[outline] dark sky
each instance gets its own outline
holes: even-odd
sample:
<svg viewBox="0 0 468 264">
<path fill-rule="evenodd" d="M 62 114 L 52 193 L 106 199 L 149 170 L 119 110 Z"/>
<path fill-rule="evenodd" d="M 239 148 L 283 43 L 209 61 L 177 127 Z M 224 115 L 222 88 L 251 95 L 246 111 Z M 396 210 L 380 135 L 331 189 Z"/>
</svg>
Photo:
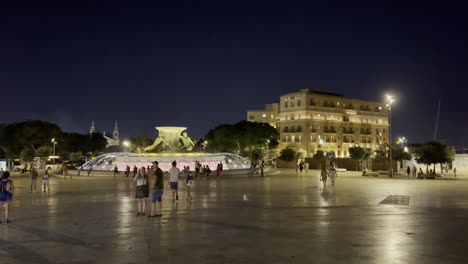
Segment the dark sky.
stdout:
<svg viewBox="0 0 468 264">
<path fill-rule="evenodd" d="M 36 8 L 1 8 L 0 13 L 0 88 L 3 105 L 0 122 L 10 122 L 28 119 L 41 119 L 57 123 L 66 131 L 88 132 L 91 121 L 95 120 L 97 129 L 111 131 L 115 120 L 119 121 L 122 137 L 141 135 L 155 136 L 154 126 L 187 126 L 192 138 L 202 137 L 209 129 L 220 123 L 232 123 L 245 119 L 247 109 L 262 109 L 264 104 L 278 101 L 280 95 L 306 88 L 325 89 L 359 99 L 381 100 L 387 91 L 394 93 L 398 101 L 393 108 L 394 136 L 406 136 L 411 144 L 432 139 L 438 98 L 442 99 L 439 139 L 446 143 L 468 146 L 468 66 L 468 18 L 466 8 L 454 6 L 416 7 L 395 8 L 391 6 L 368 8 L 353 6 L 334 8 L 302 5 L 286 6 L 290 1 L 282 1 L 283 5 L 274 5 L 269 1 L 243 6 L 221 6 L 218 0 L 218 6 L 195 4 L 175 6 L 159 5 L 122 8 L 107 6 Z"/>
</svg>

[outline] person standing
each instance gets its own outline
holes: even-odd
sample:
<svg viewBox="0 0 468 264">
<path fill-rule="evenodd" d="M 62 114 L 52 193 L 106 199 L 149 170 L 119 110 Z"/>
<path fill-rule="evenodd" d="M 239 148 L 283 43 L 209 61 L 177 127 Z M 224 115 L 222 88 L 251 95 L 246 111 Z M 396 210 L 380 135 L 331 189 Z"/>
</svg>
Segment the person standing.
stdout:
<svg viewBox="0 0 468 264">
<path fill-rule="evenodd" d="M 411 170 L 410 166 L 407 166 L 407 172 L 408 178 L 410 178 Z"/>
<path fill-rule="evenodd" d="M 119 173 L 118 168 L 115 164 L 113 171 L 113 177 L 115 178 L 118 173 Z"/>
<path fill-rule="evenodd" d="M 328 173 L 325 168 L 323 168 L 320 175 L 320 181 L 322 181 L 323 187 L 324 188 L 326 188 L 326 184 L 328 175 Z"/>
<path fill-rule="evenodd" d="M 129 177 L 130 173 L 130 168 L 127 164 L 125 173 L 126 177 Z"/>
<path fill-rule="evenodd" d="M 307 175 L 309 168 L 309 163 L 307 162 L 305 162 L 304 166 L 306 176 Z"/>
<path fill-rule="evenodd" d="M 209 167 L 209 165 L 206 165 L 205 169 L 205 173 L 207 177 L 207 179 L 208 181 L 210 177 L 211 169 Z"/>
<path fill-rule="evenodd" d="M 178 200 L 178 179 L 180 172 L 180 170 L 176 167 L 177 165 L 176 161 L 173 161 L 172 163 L 172 167 L 173 168 L 169 169 L 169 183 L 172 194 L 172 200 Z"/>
<path fill-rule="evenodd" d="M 90 175 L 92 172 L 92 166 L 89 165 L 88 171 L 87 172 L 87 176 L 91 176 Z"/>
<path fill-rule="evenodd" d="M 192 200 L 191 192 L 191 188 L 193 185 L 193 177 L 191 173 L 190 174 L 190 170 L 189 166 L 187 166 L 184 171 L 185 177 L 186 191 L 187 197 L 186 199 L 190 201 Z"/>
<path fill-rule="evenodd" d="M 200 171 L 201 163 L 200 165 L 199 161 L 195 161 L 195 178 L 199 178 L 197 177 L 200 175 Z"/>
<path fill-rule="evenodd" d="M 137 199 L 138 207 L 138 211 L 137 216 L 141 215 L 143 216 L 145 215 L 146 203 L 146 199 L 148 196 L 149 192 L 148 179 L 148 175 L 145 168 L 143 166 L 138 172 L 136 178 L 135 176 L 134 180 L 136 184 L 136 189 L 135 198 Z"/>
<path fill-rule="evenodd" d="M 304 168 L 304 166 L 302 160 L 299 164 L 299 169 L 301 176 Z"/>
<path fill-rule="evenodd" d="M 138 170 L 136 165 L 134 165 L 133 172 L 133 177 L 134 179 L 137 174 Z M 148 170 L 146 171 L 149 176 L 150 171 L 151 170 Z"/>
<path fill-rule="evenodd" d="M 68 168 L 67 164 L 64 163 L 62 169 L 63 175 L 65 179 L 66 179 L 66 178 L 68 175 Z"/>
<path fill-rule="evenodd" d="M 457 169 L 455 168 L 453 168 L 454 177 L 456 177 L 456 175 Z"/>
<path fill-rule="evenodd" d="M 416 179 L 417 173 L 417 169 L 415 165 L 413 165 L 412 170 L 412 178 Z"/>
<path fill-rule="evenodd" d="M 77 172 L 77 176 L 80 176 L 80 174 L 83 169 L 83 165 L 80 165 Z"/>
<path fill-rule="evenodd" d="M 32 190 L 36 191 L 37 181 L 38 175 L 39 177 L 37 170 L 34 168 L 33 167 L 30 173 L 31 180 L 30 183 L 30 192 L 34 191 Z"/>
<path fill-rule="evenodd" d="M 337 175 L 336 169 L 333 167 L 331 167 L 329 172 L 329 176 L 333 187 L 335 185 L 335 181 L 338 176 Z"/>
<path fill-rule="evenodd" d="M 0 215 L 1 213 L 1 208 L 5 207 L 5 222 L 8 223 L 10 222 L 9 217 L 9 204 L 13 197 L 14 192 L 14 188 L 13 181 L 8 179 L 10 175 L 9 171 L 5 171 L 2 176 L 0 180 Z"/>
<path fill-rule="evenodd" d="M 147 217 L 160 217 L 162 216 L 161 212 L 162 204 L 162 198 L 164 187 L 164 175 L 163 171 L 159 168 L 158 163 L 159 165 L 158 161 L 154 161 L 152 166 L 153 172 L 153 183 L 152 202 L 150 215 Z"/>
<path fill-rule="evenodd" d="M 262 160 L 260 164 L 261 177 L 264 177 L 264 166 L 265 164 L 263 160 Z"/>
<path fill-rule="evenodd" d="M 221 173 L 221 165 L 222 167 L 221 163 L 221 162 L 217 164 L 216 172 L 216 176 L 219 177 Z"/>
<path fill-rule="evenodd" d="M 51 175 L 48 168 L 44 172 L 44 174 L 42 178 L 43 179 L 42 183 L 41 188 L 43 191 L 44 192 L 46 191 L 46 187 L 47 187 L 49 194 L 50 192 L 49 180 Z"/>
</svg>

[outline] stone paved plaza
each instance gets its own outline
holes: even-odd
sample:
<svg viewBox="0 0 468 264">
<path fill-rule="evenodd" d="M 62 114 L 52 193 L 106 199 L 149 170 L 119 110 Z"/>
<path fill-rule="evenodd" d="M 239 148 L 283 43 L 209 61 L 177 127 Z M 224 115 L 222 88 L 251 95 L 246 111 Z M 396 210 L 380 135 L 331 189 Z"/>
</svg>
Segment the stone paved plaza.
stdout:
<svg viewBox="0 0 468 264">
<path fill-rule="evenodd" d="M 308 175 L 298 176 L 291 170 L 282 170 L 276 174 L 263 178 L 229 178 L 217 180 L 198 180 L 194 188 L 194 200 L 189 204 L 182 193 L 179 202 L 170 202 L 169 189 L 165 189 L 162 218 L 137 217 L 133 181 L 125 179 L 73 179 L 51 178 L 51 194 L 29 193 L 29 182 L 26 177 L 14 176 L 16 191 L 11 210 L 12 224 L 0 223 L 0 263 L 213 263 L 406 263 L 468 263 L 468 178 L 462 177 L 444 180 L 416 180 L 364 177 L 351 173 L 341 173 L 336 186 L 322 190 L 317 171 L 310 171 Z"/>
</svg>

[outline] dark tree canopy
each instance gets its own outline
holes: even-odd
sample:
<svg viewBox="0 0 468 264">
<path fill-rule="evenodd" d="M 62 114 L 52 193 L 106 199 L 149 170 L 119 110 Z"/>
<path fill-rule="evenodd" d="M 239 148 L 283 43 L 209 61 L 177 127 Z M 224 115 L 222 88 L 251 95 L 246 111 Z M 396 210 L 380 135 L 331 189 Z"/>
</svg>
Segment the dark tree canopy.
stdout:
<svg viewBox="0 0 468 264">
<path fill-rule="evenodd" d="M 28 148 L 32 150 L 33 152 L 42 148 L 37 154 L 45 155 L 46 149 L 52 149 L 53 146 L 51 140 L 53 137 L 56 141 L 56 154 L 67 157 L 69 152 L 94 153 L 102 152 L 105 148 L 107 144 L 106 139 L 99 133 L 88 134 L 70 133 L 65 133 L 55 124 L 37 120 L 33 120 L 3 125 L 0 125 L 0 147 L 5 156 L 9 158 L 16 158 L 20 157 L 23 150 Z"/>
<path fill-rule="evenodd" d="M 288 148 L 281 150 L 279 158 L 280 159 L 288 163 L 295 160 L 296 158 L 296 151 L 293 149 L 288 147 Z"/>
<path fill-rule="evenodd" d="M 448 146 L 435 141 L 431 141 L 420 145 L 413 146 L 413 152 L 415 156 L 418 163 L 427 165 L 428 166 L 432 164 L 443 163 L 447 163 L 453 161 L 455 156 L 455 148 L 452 146 Z"/>
<path fill-rule="evenodd" d="M 221 152 L 229 152 L 240 153 L 244 151 L 250 152 L 254 149 L 269 149 L 276 148 L 280 142 L 278 142 L 279 136 L 278 131 L 270 125 L 265 123 L 250 122 L 246 121 L 242 121 L 235 124 L 226 124 L 220 125 L 209 131 L 205 137 L 205 139 L 208 143 L 207 148 L 208 151 Z"/>
</svg>

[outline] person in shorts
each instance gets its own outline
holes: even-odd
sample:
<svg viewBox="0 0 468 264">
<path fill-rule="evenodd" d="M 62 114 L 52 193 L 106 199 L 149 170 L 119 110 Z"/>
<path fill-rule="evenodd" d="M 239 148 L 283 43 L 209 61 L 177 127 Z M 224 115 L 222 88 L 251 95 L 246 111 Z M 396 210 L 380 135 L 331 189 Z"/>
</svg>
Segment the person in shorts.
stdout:
<svg viewBox="0 0 468 264">
<path fill-rule="evenodd" d="M 150 216 L 149 214 L 148 217 L 161 217 L 162 198 L 164 186 L 164 175 L 163 171 L 159 168 L 158 164 L 160 164 L 156 161 L 154 161 L 152 167 L 153 189 L 152 193 L 151 208 Z"/>
<path fill-rule="evenodd" d="M 180 170 L 176 167 L 177 165 L 176 161 L 173 161 L 172 163 L 172 167 L 173 168 L 169 169 L 169 174 L 170 178 L 169 179 L 169 183 L 172 194 L 172 200 L 178 200 L 178 179 L 180 172 Z"/>
<path fill-rule="evenodd" d="M 1 214 L 1 208 L 5 207 L 5 220 L 7 224 L 11 221 L 8 219 L 9 215 L 9 204 L 12 199 L 14 191 L 13 181 L 9 179 L 10 173 L 7 171 L 5 171 L 2 176 L 0 180 L 0 216 Z"/>
<path fill-rule="evenodd" d="M 38 175 L 39 177 L 37 170 L 34 168 L 32 168 L 30 174 L 31 179 L 30 184 L 30 192 L 34 191 L 32 190 L 36 191 L 37 181 Z"/>
</svg>

